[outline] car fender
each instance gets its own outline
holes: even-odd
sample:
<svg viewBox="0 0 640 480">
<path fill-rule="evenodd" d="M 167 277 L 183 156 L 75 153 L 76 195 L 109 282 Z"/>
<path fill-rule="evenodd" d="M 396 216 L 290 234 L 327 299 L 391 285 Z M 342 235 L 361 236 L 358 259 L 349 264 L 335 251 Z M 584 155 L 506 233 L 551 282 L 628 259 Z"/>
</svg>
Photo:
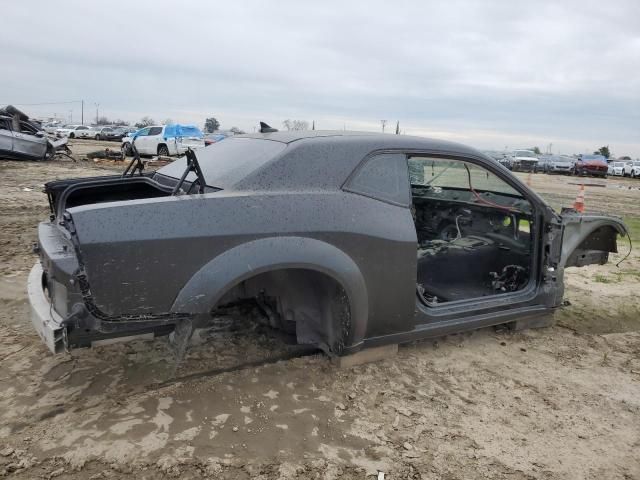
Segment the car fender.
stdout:
<svg viewBox="0 0 640 480">
<path fill-rule="evenodd" d="M 603 264 L 607 262 L 609 252 L 617 252 L 617 235 L 623 236 L 628 235 L 627 227 L 621 219 L 612 216 L 592 215 L 582 215 L 575 213 L 562 213 L 563 231 L 561 257 L 559 267 L 582 266 L 590 264 Z"/>
<path fill-rule="evenodd" d="M 349 300 L 353 345 L 360 343 L 363 339 L 366 331 L 368 315 L 368 296 L 365 281 L 356 263 L 345 252 L 330 244 L 313 238 L 285 236 L 263 238 L 244 243 L 228 250 L 211 260 L 198 270 L 183 287 L 173 303 L 171 311 L 195 314 L 207 314 L 230 289 L 239 283 L 261 273 L 288 268 L 296 268 L 314 270 L 328 275 L 341 284 L 345 291 Z"/>
</svg>

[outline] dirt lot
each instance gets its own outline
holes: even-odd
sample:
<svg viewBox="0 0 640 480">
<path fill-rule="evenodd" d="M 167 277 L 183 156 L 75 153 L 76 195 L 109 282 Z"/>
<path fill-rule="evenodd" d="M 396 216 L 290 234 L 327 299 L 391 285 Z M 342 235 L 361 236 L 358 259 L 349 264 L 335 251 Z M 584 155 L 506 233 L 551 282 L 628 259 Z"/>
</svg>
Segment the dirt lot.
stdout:
<svg viewBox="0 0 640 480">
<path fill-rule="evenodd" d="M 36 224 L 49 215 L 41 184 L 54 178 L 101 175 L 123 170 L 123 165 L 88 162 L 53 162 L 48 164 L 0 161 L 0 256 L 0 477 L 75 479 L 128 478 L 365 478 L 382 470 L 388 478 L 460 479 L 479 478 L 530 479 L 640 479 L 640 310 L 637 293 L 640 286 L 640 257 L 636 252 L 618 268 L 614 265 L 629 249 L 625 240 L 607 266 L 570 270 L 567 281 L 569 305 L 558 314 L 556 327 L 514 334 L 491 329 L 402 346 L 396 358 L 347 370 L 336 370 L 324 356 L 307 357 L 223 374 L 171 381 L 176 368 L 164 339 L 50 355 L 30 326 L 25 290 L 26 276 L 36 258 L 28 251 L 36 238 Z M 177 377 L 263 358 L 285 351 L 287 346 L 252 324 L 238 324 L 235 331 L 204 339 L 175 371 Z M 604 187 L 587 187 L 587 207 L 623 215 L 633 223 L 640 214 L 640 181 L 609 179 Z M 556 207 L 571 204 L 578 190 L 571 177 L 531 175 L 531 185 Z"/>
</svg>

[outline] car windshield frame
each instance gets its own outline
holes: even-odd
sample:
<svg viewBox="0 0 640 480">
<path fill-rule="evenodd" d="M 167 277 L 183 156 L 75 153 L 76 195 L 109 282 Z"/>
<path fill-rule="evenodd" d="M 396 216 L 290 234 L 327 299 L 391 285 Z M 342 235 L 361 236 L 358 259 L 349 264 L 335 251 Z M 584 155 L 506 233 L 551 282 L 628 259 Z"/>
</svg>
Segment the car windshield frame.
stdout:
<svg viewBox="0 0 640 480">
<path fill-rule="evenodd" d="M 514 156 L 516 157 L 535 158 L 536 158 L 535 153 L 531 151 L 525 150 L 515 150 L 514 152 Z"/>
</svg>

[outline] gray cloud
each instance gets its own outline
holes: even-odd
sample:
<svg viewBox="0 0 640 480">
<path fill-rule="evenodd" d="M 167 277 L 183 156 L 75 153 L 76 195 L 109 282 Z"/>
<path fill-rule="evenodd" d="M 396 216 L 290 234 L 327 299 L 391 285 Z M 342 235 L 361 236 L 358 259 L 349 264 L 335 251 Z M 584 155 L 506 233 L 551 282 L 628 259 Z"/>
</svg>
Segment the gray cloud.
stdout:
<svg viewBox="0 0 640 480">
<path fill-rule="evenodd" d="M 158 120 L 168 117 L 201 124 L 206 115 L 215 114 L 227 128 L 234 124 L 250 131 L 262 118 L 277 125 L 285 118 L 315 119 L 320 128 L 379 129 L 379 119 L 398 120 L 407 133 L 443 136 L 484 148 L 551 143 L 566 153 L 610 144 L 614 153 L 640 156 L 640 33 L 640 5 L 637 1 L 521 2 L 455 0 L 444 3 L 418 2 L 238 2 L 218 5 L 211 2 L 112 1 L 107 4 L 82 1 L 59 2 L 35 1 L 4 5 L 0 57 L 4 75 L 0 80 L 0 101 L 31 103 L 86 99 L 86 120 L 94 115 L 93 102 L 99 102 L 102 113 L 135 121 L 147 113 Z M 34 113 L 68 115 L 70 108 L 78 121 L 79 105 L 29 107 Z"/>
</svg>

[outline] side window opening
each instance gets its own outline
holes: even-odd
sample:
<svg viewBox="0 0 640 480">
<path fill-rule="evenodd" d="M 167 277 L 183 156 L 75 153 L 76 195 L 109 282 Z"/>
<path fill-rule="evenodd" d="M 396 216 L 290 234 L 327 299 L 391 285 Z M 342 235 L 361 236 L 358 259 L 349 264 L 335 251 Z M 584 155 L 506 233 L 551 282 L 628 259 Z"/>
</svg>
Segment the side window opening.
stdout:
<svg viewBox="0 0 640 480">
<path fill-rule="evenodd" d="M 25 122 L 20 122 L 20 129 L 21 133 L 29 134 L 32 135 L 36 133 L 38 131 L 33 127 Z"/>
<path fill-rule="evenodd" d="M 404 206 L 409 206 L 410 201 L 409 186 L 407 179 L 407 171 L 406 156 L 402 154 L 380 154 L 367 159 L 355 173 L 348 183 L 345 189 L 352 192 L 357 193 L 387 202 Z"/>
<path fill-rule="evenodd" d="M 527 286 L 531 276 L 534 241 L 533 208 L 530 202 L 519 192 L 493 173 L 471 162 L 423 156 L 410 156 L 407 161 L 411 187 L 411 206 L 418 240 L 417 253 L 417 291 L 424 304 L 431 306 L 453 301 L 485 297 L 519 291 Z"/>
<path fill-rule="evenodd" d="M 162 127 L 151 127 L 146 135 L 151 136 L 157 135 L 161 133 L 162 131 Z"/>
</svg>

